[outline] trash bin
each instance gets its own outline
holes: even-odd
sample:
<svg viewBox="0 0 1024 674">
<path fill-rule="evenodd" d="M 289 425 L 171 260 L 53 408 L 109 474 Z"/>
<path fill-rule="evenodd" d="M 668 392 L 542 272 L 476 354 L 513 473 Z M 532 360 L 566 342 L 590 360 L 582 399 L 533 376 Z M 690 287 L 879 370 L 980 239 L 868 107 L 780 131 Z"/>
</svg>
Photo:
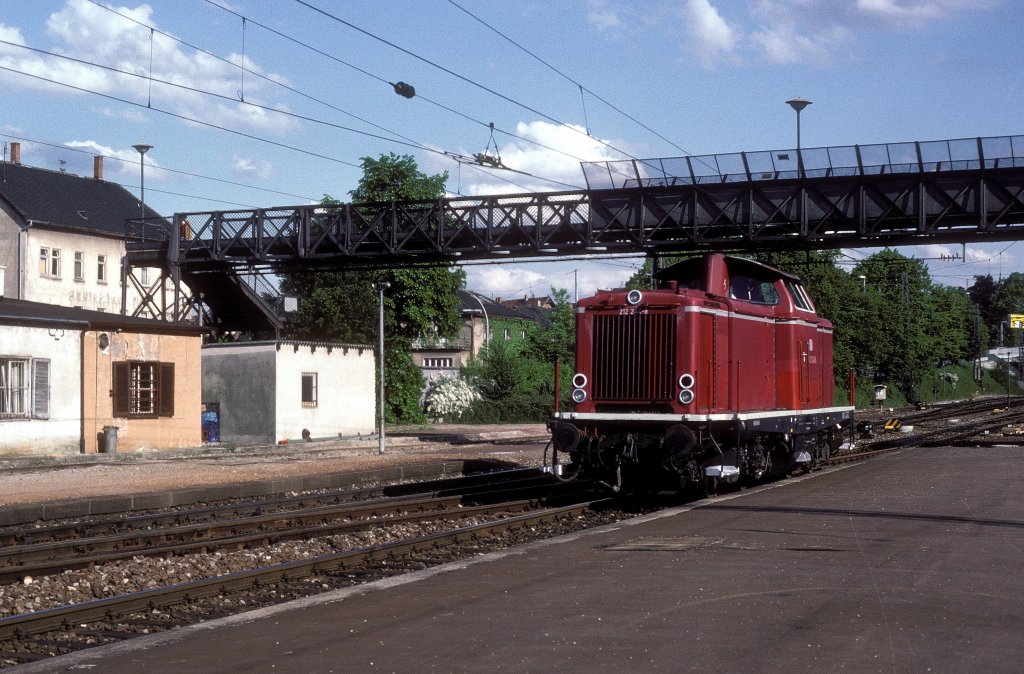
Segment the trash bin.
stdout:
<svg viewBox="0 0 1024 674">
<path fill-rule="evenodd" d="M 115 426 L 103 426 L 102 442 L 98 450 L 102 453 L 116 453 L 117 449 L 117 445 L 118 431 L 119 427 Z"/>
</svg>

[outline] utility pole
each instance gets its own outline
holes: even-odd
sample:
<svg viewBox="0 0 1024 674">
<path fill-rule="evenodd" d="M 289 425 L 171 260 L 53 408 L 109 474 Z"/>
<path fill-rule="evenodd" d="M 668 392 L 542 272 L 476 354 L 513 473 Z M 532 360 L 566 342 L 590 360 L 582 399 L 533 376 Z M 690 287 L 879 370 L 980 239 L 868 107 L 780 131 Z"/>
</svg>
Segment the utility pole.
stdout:
<svg viewBox="0 0 1024 674">
<path fill-rule="evenodd" d="M 385 384 L 384 353 L 384 291 L 390 287 L 389 281 L 372 284 L 379 292 L 379 323 L 378 346 L 379 380 L 379 403 L 378 454 L 385 454 Z"/>
</svg>

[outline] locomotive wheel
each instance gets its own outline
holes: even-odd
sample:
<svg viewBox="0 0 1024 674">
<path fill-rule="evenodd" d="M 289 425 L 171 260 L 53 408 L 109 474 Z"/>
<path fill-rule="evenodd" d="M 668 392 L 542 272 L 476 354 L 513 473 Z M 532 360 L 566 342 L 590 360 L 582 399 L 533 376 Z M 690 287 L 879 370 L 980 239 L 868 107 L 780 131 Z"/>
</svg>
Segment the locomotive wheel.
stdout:
<svg viewBox="0 0 1024 674">
<path fill-rule="evenodd" d="M 812 461 L 812 465 L 814 468 L 818 468 L 829 463 L 831 454 L 831 443 L 827 437 L 825 438 L 820 438 L 815 447 L 815 454 Z"/>
</svg>

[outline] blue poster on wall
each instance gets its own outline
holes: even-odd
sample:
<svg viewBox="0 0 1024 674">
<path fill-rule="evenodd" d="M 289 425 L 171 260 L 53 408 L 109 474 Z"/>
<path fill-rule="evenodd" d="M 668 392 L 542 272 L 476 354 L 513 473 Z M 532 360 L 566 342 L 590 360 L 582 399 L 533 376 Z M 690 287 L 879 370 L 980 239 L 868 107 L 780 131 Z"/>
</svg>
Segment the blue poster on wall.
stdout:
<svg viewBox="0 0 1024 674">
<path fill-rule="evenodd" d="M 201 421 L 202 437 L 203 442 L 213 443 L 220 441 L 219 430 L 219 403 L 204 403 L 202 409 Z"/>
</svg>

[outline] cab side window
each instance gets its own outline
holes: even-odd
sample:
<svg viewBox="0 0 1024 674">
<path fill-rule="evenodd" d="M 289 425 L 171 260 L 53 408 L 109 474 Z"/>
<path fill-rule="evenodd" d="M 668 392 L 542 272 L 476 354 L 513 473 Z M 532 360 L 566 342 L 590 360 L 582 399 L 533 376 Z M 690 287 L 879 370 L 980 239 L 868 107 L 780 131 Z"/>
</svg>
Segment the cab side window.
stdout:
<svg viewBox="0 0 1024 674">
<path fill-rule="evenodd" d="M 730 298 L 746 301 L 757 304 L 770 305 L 778 304 L 779 296 L 774 284 L 770 282 L 743 275 L 733 275 L 730 280 Z"/>
</svg>

